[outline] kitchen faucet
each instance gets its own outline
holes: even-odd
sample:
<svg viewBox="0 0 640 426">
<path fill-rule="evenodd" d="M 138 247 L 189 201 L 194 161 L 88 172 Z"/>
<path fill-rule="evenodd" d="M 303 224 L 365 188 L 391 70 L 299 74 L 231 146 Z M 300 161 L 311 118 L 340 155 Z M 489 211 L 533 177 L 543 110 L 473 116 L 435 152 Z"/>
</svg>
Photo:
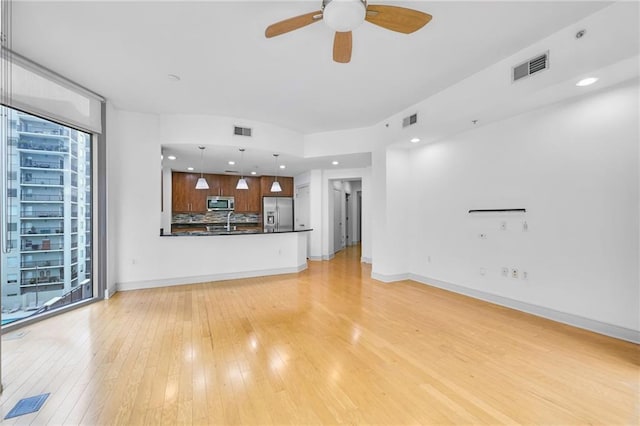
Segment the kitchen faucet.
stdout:
<svg viewBox="0 0 640 426">
<path fill-rule="evenodd" d="M 229 211 L 227 217 L 227 221 L 226 228 L 227 232 L 230 232 L 230 218 L 233 212 L 234 211 Z"/>
</svg>

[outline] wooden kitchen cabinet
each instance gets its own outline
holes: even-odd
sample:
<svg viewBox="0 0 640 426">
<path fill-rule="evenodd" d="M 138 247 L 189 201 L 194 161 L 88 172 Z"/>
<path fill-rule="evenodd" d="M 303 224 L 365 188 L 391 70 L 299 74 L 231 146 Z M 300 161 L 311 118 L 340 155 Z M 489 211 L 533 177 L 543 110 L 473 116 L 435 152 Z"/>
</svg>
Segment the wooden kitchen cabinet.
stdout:
<svg viewBox="0 0 640 426">
<path fill-rule="evenodd" d="M 235 211 L 239 213 L 262 213 L 262 196 L 272 196 L 293 197 L 293 177 L 278 177 L 283 192 L 273 193 L 270 190 L 274 176 L 246 177 L 249 190 L 235 190 L 239 176 L 231 175 L 203 174 L 209 186 L 209 190 L 196 190 L 195 187 L 200 174 L 196 173 L 172 172 L 172 211 L 177 213 L 192 212 L 207 212 L 206 200 L 208 196 L 235 196 Z"/>
<path fill-rule="evenodd" d="M 209 174 L 205 174 L 205 179 L 206 178 L 209 185 L 209 189 L 206 193 L 210 196 L 234 196 L 235 188 L 238 179 L 234 176 L 227 175 Z"/>
<path fill-rule="evenodd" d="M 271 192 L 271 186 L 275 179 L 275 176 L 261 176 L 261 196 L 274 196 L 289 197 L 293 197 L 293 177 L 278 177 L 278 181 L 280 184 L 282 191 L 280 192 Z"/>
<path fill-rule="evenodd" d="M 239 179 L 239 177 L 227 175 L 215 175 L 218 176 L 219 182 L 220 196 L 235 196 L 235 187 L 237 183 L 237 179 Z"/>
<path fill-rule="evenodd" d="M 259 178 L 245 177 L 249 189 L 243 190 L 234 189 L 235 193 L 235 211 L 239 213 L 259 213 L 261 209 L 261 183 Z M 234 188 L 237 183 L 238 177 L 234 181 Z"/>
<path fill-rule="evenodd" d="M 201 212 L 206 211 L 206 201 L 207 191 L 194 189 L 200 175 L 194 173 L 172 172 L 172 212 Z"/>
<path fill-rule="evenodd" d="M 173 172 L 171 176 L 172 191 L 171 202 L 171 211 L 178 213 L 197 212 L 201 213 L 207 211 L 207 196 L 234 196 L 236 205 L 234 210 L 239 213 L 259 213 L 262 208 L 262 194 L 261 179 L 256 177 L 245 177 L 249 189 L 235 189 L 241 176 L 220 175 L 205 173 L 204 177 L 209 185 L 209 189 L 195 189 L 200 173 Z"/>
</svg>

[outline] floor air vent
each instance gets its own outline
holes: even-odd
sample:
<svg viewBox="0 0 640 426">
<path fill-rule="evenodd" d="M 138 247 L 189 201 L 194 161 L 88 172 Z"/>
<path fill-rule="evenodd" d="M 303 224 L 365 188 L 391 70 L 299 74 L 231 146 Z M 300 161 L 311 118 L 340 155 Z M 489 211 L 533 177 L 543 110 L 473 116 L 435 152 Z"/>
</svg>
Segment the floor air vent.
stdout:
<svg viewBox="0 0 640 426">
<path fill-rule="evenodd" d="M 416 123 L 417 123 L 417 113 L 404 118 L 403 117 L 403 121 L 402 126 L 405 127 L 412 125 Z"/>
<path fill-rule="evenodd" d="M 538 72 L 549 68 L 548 52 L 537 56 L 523 63 L 513 67 L 512 72 L 512 78 L 514 82 Z"/>
<path fill-rule="evenodd" d="M 236 126 L 234 126 L 234 135 L 241 136 L 246 136 L 251 137 L 252 135 L 252 130 L 251 128 L 247 128 Z"/>
<path fill-rule="evenodd" d="M 4 419 L 8 419 L 20 416 L 38 411 L 42 406 L 50 394 L 51 393 L 46 393 L 39 395 L 22 399 L 10 410 L 4 418 Z"/>
</svg>

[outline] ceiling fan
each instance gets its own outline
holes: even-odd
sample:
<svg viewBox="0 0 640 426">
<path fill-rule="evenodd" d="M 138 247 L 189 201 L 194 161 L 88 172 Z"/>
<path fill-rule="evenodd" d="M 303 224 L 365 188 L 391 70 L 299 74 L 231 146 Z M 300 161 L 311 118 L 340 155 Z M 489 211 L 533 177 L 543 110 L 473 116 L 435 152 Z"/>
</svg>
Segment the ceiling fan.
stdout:
<svg viewBox="0 0 640 426">
<path fill-rule="evenodd" d="M 321 10 L 290 18 L 271 25 L 265 30 L 265 36 L 269 38 L 284 34 L 322 20 L 332 29 L 336 31 L 334 39 L 333 52 L 333 60 L 340 63 L 347 63 L 351 60 L 352 44 L 352 31 L 365 21 L 369 22 L 389 30 L 407 34 L 412 33 L 426 25 L 433 17 L 429 14 L 415 10 L 396 6 L 382 5 L 368 5 L 366 0 L 323 0 Z"/>
</svg>

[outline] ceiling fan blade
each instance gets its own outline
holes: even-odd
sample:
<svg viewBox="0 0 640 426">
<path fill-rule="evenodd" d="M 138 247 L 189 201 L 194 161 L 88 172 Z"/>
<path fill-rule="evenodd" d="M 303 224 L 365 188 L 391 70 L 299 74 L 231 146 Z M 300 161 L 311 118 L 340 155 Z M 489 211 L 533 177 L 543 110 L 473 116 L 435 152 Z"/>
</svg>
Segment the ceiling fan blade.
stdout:
<svg viewBox="0 0 640 426">
<path fill-rule="evenodd" d="M 402 7 L 383 5 L 368 5 L 367 10 L 366 21 L 390 30 L 407 34 L 414 32 L 426 25 L 433 18 L 429 14 L 419 11 Z"/>
<path fill-rule="evenodd" d="M 322 20 L 322 11 L 317 11 L 290 18 L 271 25 L 265 30 L 265 36 L 269 38 L 283 34 L 303 27 Z"/>
<path fill-rule="evenodd" d="M 335 62 L 344 63 L 350 62 L 352 50 L 352 32 L 351 31 L 347 32 L 337 32 L 335 33 L 333 49 L 333 58 Z"/>
</svg>

